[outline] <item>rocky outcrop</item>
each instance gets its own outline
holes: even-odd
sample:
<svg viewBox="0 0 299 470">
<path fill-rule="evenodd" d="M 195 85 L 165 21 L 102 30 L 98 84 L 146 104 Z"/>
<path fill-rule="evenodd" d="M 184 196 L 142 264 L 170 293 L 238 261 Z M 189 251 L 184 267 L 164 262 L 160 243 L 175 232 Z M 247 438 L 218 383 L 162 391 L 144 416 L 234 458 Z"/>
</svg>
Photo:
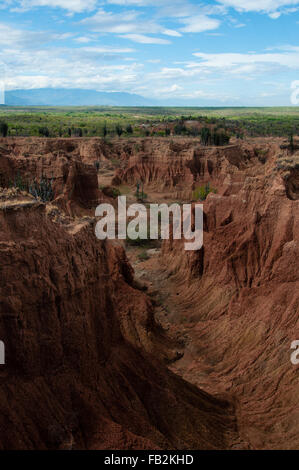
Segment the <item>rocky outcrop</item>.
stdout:
<svg viewBox="0 0 299 470">
<path fill-rule="evenodd" d="M 221 147 L 203 147 L 197 139 L 150 139 L 140 142 L 136 152 L 128 158 L 127 165 L 117 171 L 113 183 L 118 184 L 125 183 L 134 184 L 138 181 L 143 181 L 146 187 L 159 192 L 171 191 L 176 198 L 191 199 L 193 190 L 200 185 L 211 183 L 219 193 L 234 194 L 239 191 L 245 174 L 256 174 L 256 171 L 264 173 L 264 164 L 270 160 L 278 147 L 278 143 L 256 147 L 245 142 Z"/>
<path fill-rule="evenodd" d="M 63 139 L 59 140 L 51 139 L 38 139 L 35 146 L 31 143 L 31 139 L 8 139 L 4 146 L 3 139 L 0 148 L 0 185 L 8 187 L 19 182 L 24 186 L 29 185 L 44 178 L 51 182 L 55 203 L 67 213 L 71 215 L 79 215 L 86 212 L 90 208 L 90 214 L 94 213 L 94 209 L 104 197 L 98 186 L 97 172 L 95 166 L 82 161 L 79 154 L 75 152 L 76 147 L 74 142 Z"/>
<path fill-rule="evenodd" d="M 0 185 L 2 180 L 15 177 L 17 171 L 29 179 L 33 174 L 39 176 L 44 175 L 49 178 L 53 178 L 55 183 L 56 195 L 60 194 L 67 179 L 70 166 L 74 162 L 80 162 L 91 172 L 91 168 L 95 169 L 95 163 L 99 161 L 99 167 L 109 164 L 118 168 L 112 181 L 112 185 L 119 185 L 123 183 L 136 186 L 137 181 L 143 181 L 145 188 L 162 193 L 170 192 L 174 198 L 191 199 L 193 190 L 198 186 L 210 182 L 219 193 L 235 194 L 240 190 L 243 179 L 243 174 L 252 175 L 259 173 L 264 173 L 264 168 L 274 157 L 280 149 L 281 140 L 251 143 L 239 141 L 224 147 L 202 147 L 198 139 L 174 138 L 144 138 L 116 139 L 106 140 L 98 138 L 72 138 L 48 139 L 42 138 L 36 139 L 14 138 L 0 139 Z"/>
<path fill-rule="evenodd" d="M 298 184 L 298 158 L 280 147 L 280 141 L 246 141 L 220 148 L 202 148 L 196 139 L 116 139 L 108 143 L 98 139 L 10 139 L 0 139 L 0 178 L 4 187 L 18 172 L 24 179 L 45 177 L 53 180 L 56 199 L 46 206 L 22 191 L 6 189 L 0 196 L 0 338 L 6 345 L 6 366 L 0 366 L 0 448 L 44 449 L 48 448 L 129 449 L 153 448 L 192 449 L 246 448 L 255 449 L 299 448 L 298 368 L 290 362 L 290 342 L 299 338 L 298 259 L 299 255 Z M 159 262 L 175 286 L 171 305 L 179 305 L 184 317 L 184 330 L 188 332 L 185 350 L 167 370 L 173 344 L 155 318 L 151 297 L 142 292 L 122 247 L 117 244 L 98 241 L 94 234 L 94 220 L 90 217 L 98 201 L 115 193 L 99 191 L 94 161 L 111 162 L 115 159 L 121 163 L 114 180 L 115 184 L 126 183 L 134 185 L 140 179 L 151 190 L 190 200 L 192 192 L 197 186 L 208 182 L 218 191 L 209 195 L 204 203 L 204 247 L 196 252 L 185 252 L 182 240 L 165 241 Z M 169 316 L 179 329 L 181 319 L 174 310 Z"/>
<path fill-rule="evenodd" d="M 226 448 L 238 443 L 233 407 L 224 399 L 215 399 L 169 372 L 163 364 L 163 352 L 167 344 L 167 338 L 155 322 L 151 302 L 146 294 L 133 287 L 134 273 L 121 246 L 99 241 L 95 238 L 93 219 L 85 218 L 75 220 L 62 214 L 58 218 L 55 206 L 45 205 L 32 199 L 25 202 L 19 194 L 14 199 L 0 200 L 0 337 L 6 348 L 6 364 L 0 367 L 0 449 L 89 449 Z"/>
<path fill-rule="evenodd" d="M 265 176 L 245 177 L 237 194 L 210 194 L 204 204 L 204 244 L 201 251 L 186 253 L 181 241 L 165 242 L 163 250 L 165 267 L 176 281 L 177 300 L 188 319 L 191 340 L 184 357 L 173 368 L 185 378 L 208 391 L 226 392 L 236 401 L 239 429 L 242 440 L 248 443 L 249 448 L 260 449 L 299 448 L 299 409 L 297 397 L 299 389 L 298 368 L 290 362 L 291 342 L 299 338 L 299 274 L 298 270 L 299 248 L 299 202 L 296 198 L 296 185 L 292 171 L 286 177 L 282 171 L 273 171 L 273 165 L 269 163 Z"/>
</svg>

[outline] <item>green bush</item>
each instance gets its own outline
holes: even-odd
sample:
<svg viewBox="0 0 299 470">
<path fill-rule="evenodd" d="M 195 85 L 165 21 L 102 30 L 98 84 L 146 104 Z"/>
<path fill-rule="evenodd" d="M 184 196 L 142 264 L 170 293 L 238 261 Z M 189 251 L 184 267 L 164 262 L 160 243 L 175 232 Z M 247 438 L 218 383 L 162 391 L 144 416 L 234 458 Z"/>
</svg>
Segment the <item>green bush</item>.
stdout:
<svg viewBox="0 0 299 470">
<path fill-rule="evenodd" d="M 147 230 L 147 238 L 145 239 L 143 239 L 139 237 L 137 239 L 133 240 L 127 236 L 126 240 L 126 244 L 129 246 L 131 246 L 143 248 L 155 248 L 159 246 L 159 240 L 154 240 L 150 238 L 150 228 L 148 225 Z"/>
<path fill-rule="evenodd" d="M 123 129 L 121 125 L 119 124 L 118 123 L 115 127 L 116 132 L 119 138 L 120 136 L 121 138 L 121 136 L 123 133 Z"/>
<path fill-rule="evenodd" d="M 5 122 L 1 121 L 0 124 L 0 133 L 2 137 L 6 137 L 8 133 L 8 124 Z"/>
<path fill-rule="evenodd" d="M 126 127 L 126 133 L 129 134 L 133 134 L 133 129 L 131 124 L 128 124 Z"/>
<path fill-rule="evenodd" d="M 38 131 L 40 136 L 45 137 L 49 137 L 49 130 L 45 125 L 44 127 L 40 127 Z"/>
<path fill-rule="evenodd" d="M 52 180 L 49 180 L 43 177 L 42 178 L 39 182 L 35 181 L 31 184 L 29 185 L 28 192 L 36 199 L 40 199 L 44 202 L 48 202 L 53 200 L 54 198 L 54 194 L 52 186 Z"/>
<path fill-rule="evenodd" d="M 207 185 L 200 186 L 193 191 L 193 200 L 198 200 L 202 201 L 206 200 L 207 197 L 209 193 L 214 192 L 212 193 L 217 193 L 217 191 L 215 188 L 211 188 L 209 183 L 205 184 Z"/>
<path fill-rule="evenodd" d="M 54 199 L 54 193 L 52 185 L 52 179 L 50 180 L 42 176 L 41 180 L 39 181 L 34 180 L 32 183 L 28 183 L 28 181 L 24 181 L 21 175 L 18 173 L 13 182 L 10 182 L 10 187 L 14 187 L 20 189 L 21 191 L 25 191 L 32 195 L 35 199 L 39 199 L 44 202 L 48 202 Z"/>
<path fill-rule="evenodd" d="M 138 259 L 141 261 L 145 261 L 149 259 L 150 258 L 146 251 L 145 250 L 143 251 L 138 255 Z"/>
</svg>

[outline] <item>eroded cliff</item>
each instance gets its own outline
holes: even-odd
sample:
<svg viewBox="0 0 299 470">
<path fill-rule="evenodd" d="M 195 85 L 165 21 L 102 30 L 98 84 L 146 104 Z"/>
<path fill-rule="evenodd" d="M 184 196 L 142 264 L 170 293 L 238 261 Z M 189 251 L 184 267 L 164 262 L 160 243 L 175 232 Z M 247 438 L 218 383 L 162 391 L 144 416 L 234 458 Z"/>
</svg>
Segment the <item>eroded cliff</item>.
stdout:
<svg viewBox="0 0 299 470">
<path fill-rule="evenodd" d="M 217 400 L 169 372 L 163 364 L 163 354 L 168 341 L 154 320 L 151 302 L 145 294 L 133 287 L 133 273 L 122 247 L 111 243 L 98 241 L 94 234 L 93 219 L 86 218 L 74 220 L 59 213 L 55 207 L 47 206 L 21 194 L 14 194 L 10 199 L 6 193 L 0 202 L 0 257 L 1 261 L 0 294 L 0 336 L 6 347 L 6 366 L 0 366 L 0 449 L 89 448 L 104 449 L 177 448 L 225 448 L 237 441 L 237 437 L 233 407 L 226 400 Z"/>
<path fill-rule="evenodd" d="M 213 448 L 299 448 L 298 367 L 290 363 L 290 342 L 299 338 L 298 259 L 299 255 L 298 182 L 298 156 L 281 147 L 281 141 L 262 139 L 239 141 L 223 148 L 203 148 L 196 139 L 149 139 L 105 141 L 98 139 L 0 139 L 0 168 L 1 184 L 8 187 L 18 173 L 25 179 L 45 177 L 53 180 L 54 200 L 44 205 L 16 188 L 2 190 L 0 197 L 0 338 L 6 344 L 6 366 L 0 366 L 0 448 L 103 448 L 107 449 L 166 448 L 190 449 Z M 196 187 L 209 182 L 218 191 L 209 195 L 204 203 L 204 247 L 198 252 L 186 253 L 182 241 L 166 241 L 153 258 L 135 263 L 138 276 L 157 290 L 142 291 L 122 246 L 115 242 L 99 242 L 94 235 L 94 207 L 114 191 L 99 191 L 99 183 L 127 184 L 132 192 L 139 180 L 143 181 L 150 200 L 157 203 L 160 199 L 190 201 Z M 184 337 L 177 350 L 173 330 Z M 97 174 L 95 161 L 100 162 L 101 171 Z M 163 290 L 163 301 L 156 299 Z"/>
</svg>

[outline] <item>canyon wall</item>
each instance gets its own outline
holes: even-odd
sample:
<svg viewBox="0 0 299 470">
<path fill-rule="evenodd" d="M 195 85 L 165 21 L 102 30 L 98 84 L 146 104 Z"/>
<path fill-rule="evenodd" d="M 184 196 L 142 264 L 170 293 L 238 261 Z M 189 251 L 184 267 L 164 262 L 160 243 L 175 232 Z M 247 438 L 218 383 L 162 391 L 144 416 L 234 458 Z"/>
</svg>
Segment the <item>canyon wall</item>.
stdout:
<svg viewBox="0 0 299 470">
<path fill-rule="evenodd" d="M 298 185 L 298 156 L 280 148 L 280 140 L 243 141 L 219 148 L 202 148 L 196 139 L 116 139 L 110 142 L 99 139 L 0 139 L 0 185 L 7 187 L 0 191 L 0 337 L 6 345 L 6 364 L 0 368 L 0 449 L 67 449 L 148 449 L 299 448 L 298 368 L 290 363 L 290 342 L 299 338 L 298 258 L 299 254 Z M 133 185 L 143 179 L 151 197 L 156 192 L 189 201 L 196 186 L 209 182 L 218 191 L 209 195 L 204 203 L 204 246 L 200 251 L 186 253 L 180 240 L 164 241 L 159 263 L 172 283 L 174 302 L 180 307 L 181 315 L 172 315 L 172 321 L 189 332 L 183 356 L 167 367 L 175 345 L 155 318 L 152 298 L 140 289 L 122 246 L 114 242 L 99 242 L 94 235 L 94 209 L 99 202 L 109 200 L 99 189 L 95 160 L 116 170 L 112 183 Z M 54 200 L 46 205 L 16 188 L 6 189 L 17 175 L 29 181 L 43 177 L 53 181 Z"/>
<path fill-rule="evenodd" d="M 299 408 L 298 404 L 299 378 L 299 368 L 291 363 L 291 343 L 299 338 L 299 209 L 297 180 L 299 173 L 296 155 L 288 156 L 289 167 L 281 169 L 284 156 L 279 154 L 269 158 L 264 167 L 264 175 L 257 169 L 256 176 L 242 176 L 243 180 L 239 191 L 234 194 L 210 194 L 204 204 L 204 243 L 201 251 L 185 253 L 182 241 L 165 241 L 163 248 L 164 263 L 169 275 L 175 280 L 177 300 L 186 319 L 191 339 L 183 358 L 175 364 L 173 369 L 189 381 L 208 391 L 229 393 L 236 403 L 240 437 L 250 448 L 259 449 L 299 448 Z"/>
<path fill-rule="evenodd" d="M 154 320 L 152 304 L 147 295 L 134 287 L 134 274 L 122 247 L 111 242 L 100 242 L 95 238 L 93 218 L 75 219 L 58 212 L 56 206 L 46 205 L 22 194 L 14 194 L 8 198 L 9 189 L 0 200 L 0 337 L 6 345 L 6 364 L 0 367 L 0 449 L 90 449 L 225 448 L 238 444 L 233 406 L 224 399 L 216 399 L 169 372 L 163 362 L 167 339 Z"/>
</svg>

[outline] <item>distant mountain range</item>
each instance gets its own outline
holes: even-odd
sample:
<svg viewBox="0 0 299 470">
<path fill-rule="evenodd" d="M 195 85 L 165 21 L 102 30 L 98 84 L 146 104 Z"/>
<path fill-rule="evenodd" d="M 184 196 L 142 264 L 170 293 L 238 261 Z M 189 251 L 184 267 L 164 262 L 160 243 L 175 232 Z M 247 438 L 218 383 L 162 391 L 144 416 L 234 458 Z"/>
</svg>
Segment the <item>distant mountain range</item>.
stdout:
<svg viewBox="0 0 299 470">
<path fill-rule="evenodd" d="M 102 106 L 159 106 L 159 103 L 157 103 L 152 100 L 147 99 L 137 94 L 133 94 L 122 92 L 101 92 L 92 90 L 80 89 L 66 89 L 44 88 L 38 89 L 20 90 L 5 91 L 5 104 L 9 106 Z"/>
</svg>

